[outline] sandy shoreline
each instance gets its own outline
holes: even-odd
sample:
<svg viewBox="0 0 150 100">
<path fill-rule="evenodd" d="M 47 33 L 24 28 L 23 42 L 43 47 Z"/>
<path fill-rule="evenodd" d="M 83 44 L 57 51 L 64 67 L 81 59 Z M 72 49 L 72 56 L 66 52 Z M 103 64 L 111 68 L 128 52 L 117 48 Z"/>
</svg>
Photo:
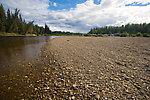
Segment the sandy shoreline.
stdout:
<svg viewBox="0 0 150 100">
<path fill-rule="evenodd" d="M 150 85 L 150 38 L 122 38 L 118 37 L 110 38 L 105 38 L 83 37 L 60 37 L 52 40 L 46 44 L 45 51 L 46 55 L 50 58 L 51 65 L 55 66 L 53 69 L 52 75 L 54 75 L 52 83 L 54 84 L 50 87 L 53 87 L 53 92 L 51 92 L 52 98 L 77 99 L 87 99 L 89 98 L 96 99 L 149 99 L 150 97 L 149 93 L 150 93 L 149 87 Z"/>
<path fill-rule="evenodd" d="M 9 99 L 45 99 L 49 100 L 54 99 L 88 99 L 101 99 L 105 100 L 110 99 L 142 99 L 146 100 L 150 99 L 150 42 L 150 38 L 137 38 L 129 37 L 125 38 L 117 37 L 59 37 L 52 39 L 44 45 L 41 51 L 39 58 L 34 61 L 27 64 L 20 64 L 15 71 L 11 71 L 9 75 L 4 75 L 0 77 L 1 82 L 0 93 L 0 97 L 2 100 Z"/>
</svg>

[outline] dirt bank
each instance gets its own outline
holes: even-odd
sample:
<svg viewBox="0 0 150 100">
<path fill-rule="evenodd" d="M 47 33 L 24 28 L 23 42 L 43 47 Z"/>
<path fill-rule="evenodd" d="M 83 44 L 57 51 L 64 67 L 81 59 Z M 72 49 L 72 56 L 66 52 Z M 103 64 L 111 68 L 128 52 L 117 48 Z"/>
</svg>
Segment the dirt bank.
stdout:
<svg viewBox="0 0 150 100">
<path fill-rule="evenodd" d="M 53 99 L 53 98 L 76 99 L 146 99 L 150 99 L 150 38 L 137 38 L 129 37 L 125 38 L 115 37 L 102 38 L 90 37 L 60 37 L 51 40 L 47 43 L 44 49 L 44 53 L 45 57 L 48 57 L 52 66 L 46 67 L 43 73 L 44 82 L 43 83 L 42 91 L 44 91 L 41 95 L 40 91 L 40 87 L 35 88 L 38 94 L 35 93 L 33 97 L 38 98 L 42 95 L 45 98 Z"/>
</svg>

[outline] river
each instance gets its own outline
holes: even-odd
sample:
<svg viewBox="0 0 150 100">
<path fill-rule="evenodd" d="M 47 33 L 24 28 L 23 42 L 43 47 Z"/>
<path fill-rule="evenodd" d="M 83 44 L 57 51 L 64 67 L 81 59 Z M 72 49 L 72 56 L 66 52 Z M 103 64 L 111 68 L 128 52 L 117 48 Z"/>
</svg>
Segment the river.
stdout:
<svg viewBox="0 0 150 100">
<path fill-rule="evenodd" d="M 9 66 L 10 69 L 12 67 L 10 66 L 15 66 L 16 64 L 16 67 L 18 63 L 24 63 L 29 62 L 34 59 L 36 59 L 39 54 L 41 47 L 42 49 L 43 44 L 47 42 L 48 40 L 57 37 L 55 36 L 43 36 L 31 37 L 21 36 L 23 37 L 17 36 L 19 37 L 14 37 L 10 36 L 10 37 L 5 36 L 1 36 L 0 39 L 0 69 L 3 73 L 3 69 Z"/>
</svg>

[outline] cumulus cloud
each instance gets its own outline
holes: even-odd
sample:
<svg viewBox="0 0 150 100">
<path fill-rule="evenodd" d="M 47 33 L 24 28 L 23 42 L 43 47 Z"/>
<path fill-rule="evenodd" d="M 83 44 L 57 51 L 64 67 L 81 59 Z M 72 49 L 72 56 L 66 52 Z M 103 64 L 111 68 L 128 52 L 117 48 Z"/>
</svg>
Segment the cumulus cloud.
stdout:
<svg viewBox="0 0 150 100">
<path fill-rule="evenodd" d="M 150 5 L 144 6 L 127 6 L 125 5 L 135 3 L 142 4 L 146 4 L 150 3 L 150 0 L 102 0 L 100 4 L 96 4 L 95 5 L 94 0 L 87 0 L 86 2 L 79 4 L 77 4 L 75 8 L 70 8 L 70 10 L 50 10 L 49 7 L 51 2 L 48 0 L 2 0 L 4 7 L 12 9 L 16 8 L 20 9 L 22 14 L 24 18 L 28 19 L 28 21 L 35 20 L 35 23 L 41 25 L 45 25 L 43 24 L 47 23 L 51 30 L 60 30 L 64 31 L 81 32 L 88 32 L 91 28 L 96 27 L 108 26 L 111 25 L 111 26 L 118 25 L 124 25 L 128 23 L 142 23 L 147 22 L 145 23 L 150 23 L 150 13 L 149 15 L 150 9 Z M 53 2 L 53 6 L 58 7 L 57 4 Z M 99 1 L 100 1 L 100 0 L 96 0 Z"/>
</svg>

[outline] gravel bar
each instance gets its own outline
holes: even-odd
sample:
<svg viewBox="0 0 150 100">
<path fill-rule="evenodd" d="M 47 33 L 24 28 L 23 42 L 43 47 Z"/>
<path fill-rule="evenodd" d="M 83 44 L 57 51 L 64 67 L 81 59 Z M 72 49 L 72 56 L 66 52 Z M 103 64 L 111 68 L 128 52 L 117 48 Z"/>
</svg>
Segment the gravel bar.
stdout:
<svg viewBox="0 0 150 100">
<path fill-rule="evenodd" d="M 42 98 L 51 99 L 93 99 L 93 100 L 98 99 L 108 100 L 113 99 L 135 99 L 150 100 L 150 38 L 124 37 L 126 38 L 118 37 L 64 37 L 60 37 L 51 40 L 47 43 L 43 49 L 44 53 L 43 53 L 49 60 L 51 66 L 45 67 L 43 74 L 43 78 L 45 78 L 43 83 L 42 94 L 38 94 L 40 93 L 41 87 L 35 88 L 37 94 L 34 94 L 35 98 L 39 98 L 42 95 Z"/>
</svg>

